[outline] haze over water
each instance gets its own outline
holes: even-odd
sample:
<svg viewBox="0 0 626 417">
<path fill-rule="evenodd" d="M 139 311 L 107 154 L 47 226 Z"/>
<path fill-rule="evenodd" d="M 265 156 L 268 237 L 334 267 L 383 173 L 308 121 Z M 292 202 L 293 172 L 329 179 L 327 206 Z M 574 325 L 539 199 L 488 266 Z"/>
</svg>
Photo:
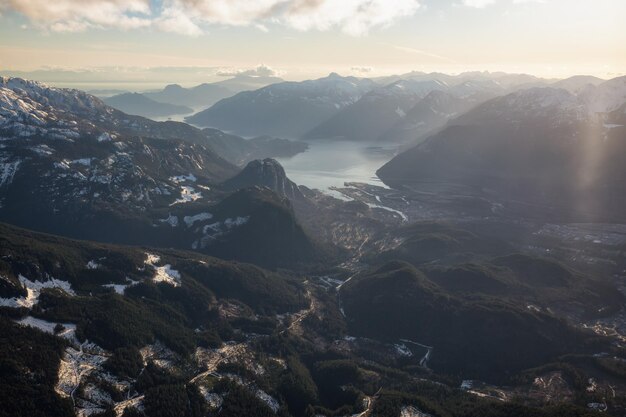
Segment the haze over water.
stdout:
<svg viewBox="0 0 626 417">
<path fill-rule="evenodd" d="M 378 144 L 349 142 L 343 141 L 335 142 L 322 140 L 308 142 L 310 149 L 291 158 L 279 158 L 278 160 L 283 166 L 289 178 L 298 184 L 326 191 L 330 187 L 341 187 L 346 182 L 359 182 L 383 186 L 384 185 L 376 175 L 377 169 L 392 158 L 393 154 L 391 150 L 383 148 Z"/>
</svg>

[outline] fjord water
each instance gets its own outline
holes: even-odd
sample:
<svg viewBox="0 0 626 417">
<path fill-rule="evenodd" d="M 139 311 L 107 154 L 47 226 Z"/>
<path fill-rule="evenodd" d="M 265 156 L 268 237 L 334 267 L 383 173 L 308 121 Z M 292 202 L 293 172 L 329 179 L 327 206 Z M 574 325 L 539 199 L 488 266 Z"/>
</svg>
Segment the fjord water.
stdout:
<svg viewBox="0 0 626 417">
<path fill-rule="evenodd" d="M 376 170 L 390 160 L 394 154 L 394 148 L 384 147 L 377 143 L 364 143 L 344 141 L 318 140 L 306 142 L 310 145 L 308 150 L 290 158 L 277 158 L 283 166 L 288 177 L 297 184 L 327 192 L 330 187 L 342 187 L 345 182 L 359 182 L 384 186 L 380 179 L 376 176 Z"/>
</svg>

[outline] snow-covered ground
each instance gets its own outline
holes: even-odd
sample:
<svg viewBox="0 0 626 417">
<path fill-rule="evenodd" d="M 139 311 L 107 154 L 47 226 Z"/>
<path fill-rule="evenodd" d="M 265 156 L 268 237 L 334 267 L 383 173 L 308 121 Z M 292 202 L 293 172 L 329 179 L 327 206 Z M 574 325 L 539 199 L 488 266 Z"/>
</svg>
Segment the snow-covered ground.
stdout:
<svg viewBox="0 0 626 417">
<path fill-rule="evenodd" d="M 155 272 L 155 276 L 153 277 L 153 281 L 158 283 L 160 282 L 164 282 L 175 287 L 180 286 L 180 282 L 181 278 L 179 271 L 172 269 L 171 264 L 167 264 L 163 266 L 154 266 Z"/>
<path fill-rule="evenodd" d="M 176 204 L 192 202 L 202 198 L 201 192 L 197 192 L 193 187 L 189 186 L 181 186 L 181 197 L 174 201 L 171 205 L 175 205 Z"/>
<path fill-rule="evenodd" d="M 145 264 L 152 267 L 156 273 L 153 277 L 153 282 L 164 282 L 173 286 L 176 287 L 181 285 L 181 277 L 180 272 L 172 268 L 170 264 L 166 264 L 162 266 L 155 265 L 161 261 L 159 256 L 147 253 L 146 256 Z"/>
<path fill-rule="evenodd" d="M 125 284 L 113 284 L 115 283 L 101 285 L 103 286 L 102 287 L 108 288 L 112 288 L 115 292 L 121 295 L 123 295 L 126 289 L 139 283 L 139 281 L 135 281 L 127 277 L 126 280 L 129 283 Z"/>
<path fill-rule="evenodd" d="M 431 417 L 431 415 L 423 412 L 416 408 L 417 407 L 409 406 L 403 406 L 401 410 L 400 417 Z"/>
<path fill-rule="evenodd" d="M 173 215 L 169 214 L 167 218 L 159 220 L 161 221 L 159 222 L 171 224 L 169 225 L 172 227 L 177 227 L 179 223 L 179 221 L 178 217 Z"/>
<path fill-rule="evenodd" d="M 192 216 L 185 216 L 183 219 L 187 227 L 191 227 L 195 222 L 209 220 L 214 216 L 210 213 L 206 212 L 202 212 Z"/>
<path fill-rule="evenodd" d="M 159 341 L 156 341 L 154 344 L 148 345 L 140 349 L 140 353 L 143 359 L 144 365 L 151 361 L 158 366 L 165 369 L 171 369 L 178 360 L 178 356 L 174 352 Z"/>
<path fill-rule="evenodd" d="M 83 392 L 80 399 L 76 400 L 76 413 L 77 417 L 86 417 L 106 411 L 106 407 L 113 403 L 113 400 L 109 394 L 92 383 L 89 383 L 83 386 Z"/>
<path fill-rule="evenodd" d="M 26 326 L 38 329 L 46 333 L 51 334 L 55 334 L 54 330 L 58 323 L 54 322 L 51 322 L 30 316 L 28 316 L 23 318 L 16 321 L 19 325 Z M 76 341 L 75 337 L 76 325 L 69 323 L 60 323 L 64 328 L 58 333 L 56 333 L 57 336 L 62 337 L 74 342 Z"/>
<path fill-rule="evenodd" d="M 249 220 L 251 216 L 239 217 L 233 218 L 228 218 L 221 222 L 217 222 L 206 225 L 202 228 L 202 237 L 192 243 L 192 249 L 204 248 L 212 241 L 218 237 L 224 235 L 232 229 L 246 224 Z"/>
<path fill-rule="evenodd" d="M 191 173 L 188 175 L 181 175 L 168 178 L 173 182 L 179 184 L 186 181 L 195 182 L 197 181 L 197 178 Z"/>
<path fill-rule="evenodd" d="M 202 385 L 198 387 L 201 394 L 202 394 L 210 409 L 218 409 L 222 406 L 223 402 L 222 398 L 219 394 L 211 392 L 207 387 Z"/>
<path fill-rule="evenodd" d="M 48 288 L 58 288 L 70 295 L 75 295 L 74 291 L 73 291 L 69 282 L 51 278 L 44 282 L 36 281 L 31 281 L 22 275 L 19 275 L 19 281 L 27 289 L 27 295 L 24 297 L 0 298 L 0 306 L 16 308 L 22 307 L 31 308 L 37 303 L 42 290 Z"/>
<path fill-rule="evenodd" d="M 250 371 L 258 375 L 263 375 L 265 370 L 255 359 L 255 354 L 246 343 L 227 342 L 218 349 L 214 349 L 196 348 L 195 357 L 198 366 L 206 371 L 196 377 L 197 379 L 201 376 L 216 372 L 219 365 L 222 364 L 236 363 L 244 366 Z"/>
<path fill-rule="evenodd" d="M 140 411 L 144 410 L 143 404 L 144 396 L 142 395 L 133 398 L 116 403 L 114 407 L 117 417 L 121 417 L 123 413 L 126 408 L 134 408 Z"/>
<path fill-rule="evenodd" d="M 426 353 L 424 355 L 420 360 L 420 366 L 423 366 L 424 368 L 428 368 L 428 362 L 434 348 L 431 346 L 426 345 L 413 341 L 406 339 L 400 339 L 401 342 L 406 345 L 407 344 L 412 344 L 423 348 L 426 349 Z"/>
<path fill-rule="evenodd" d="M 402 356 L 410 357 L 414 355 L 413 354 L 409 348 L 403 343 L 399 343 L 401 344 L 394 344 L 394 346 L 397 352 Z"/>
<path fill-rule="evenodd" d="M 100 268 L 100 264 L 95 260 L 90 260 L 86 265 L 87 269 L 96 269 Z"/>
<path fill-rule="evenodd" d="M 67 347 L 65 353 L 60 363 L 58 374 L 58 381 L 56 385 L 55 390 L 60 396 L 74 400 L 74 394 L 80 383 L 82 378 L 95 370 L 100 370 L 103 364 L 108 358 L 108 354 L 103 349 L 92 343 L 83 343 L 77 348 L 73 346 Z"/>
</svg>

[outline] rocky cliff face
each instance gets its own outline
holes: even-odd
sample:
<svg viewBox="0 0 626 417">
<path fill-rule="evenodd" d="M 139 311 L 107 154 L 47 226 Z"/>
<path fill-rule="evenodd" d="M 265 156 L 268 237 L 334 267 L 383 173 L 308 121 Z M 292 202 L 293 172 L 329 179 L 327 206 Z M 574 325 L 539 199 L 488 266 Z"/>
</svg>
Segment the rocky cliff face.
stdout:
<svg viewBox="0 0 626 417">
<path fill-rule="evenodd" d="M 282 166 L 274 159 L 268 158 L 263 160 L 256 160 L 252 161 L 236 176 L 226 181 L 223 185 L 227 190 L 234 190 L 254 186 L 261 186 L 269 188 L 281 196 L 291 199 L 303 199 L 304 197 L 297 185 L 288 178 Z"/>
</svg>

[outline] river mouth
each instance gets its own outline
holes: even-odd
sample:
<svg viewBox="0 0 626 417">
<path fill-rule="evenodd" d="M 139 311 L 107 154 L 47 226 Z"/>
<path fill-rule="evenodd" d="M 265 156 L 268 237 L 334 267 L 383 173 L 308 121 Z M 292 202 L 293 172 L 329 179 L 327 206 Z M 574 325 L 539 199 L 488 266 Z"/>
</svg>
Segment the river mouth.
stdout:
<svg viewBox="0 0 626 417">
<path fill-rule="evenodd" d="M 285 170 L 288 177 L 297 184 L 322 191 L 326 193 L 333 194 L 331 187 L 343 187 L 345 182 L 357 182 L 386 187 L 382 181 L 376 176 L 376 171 L 393 157 L 396 151 L 396 147 L 383 146 L 379 143 L 365 143 L 345 141 L 316 140 L 307 142 L 310 148 L 304 152 L 288 158 L 277 158 Z"/>
</svg>

